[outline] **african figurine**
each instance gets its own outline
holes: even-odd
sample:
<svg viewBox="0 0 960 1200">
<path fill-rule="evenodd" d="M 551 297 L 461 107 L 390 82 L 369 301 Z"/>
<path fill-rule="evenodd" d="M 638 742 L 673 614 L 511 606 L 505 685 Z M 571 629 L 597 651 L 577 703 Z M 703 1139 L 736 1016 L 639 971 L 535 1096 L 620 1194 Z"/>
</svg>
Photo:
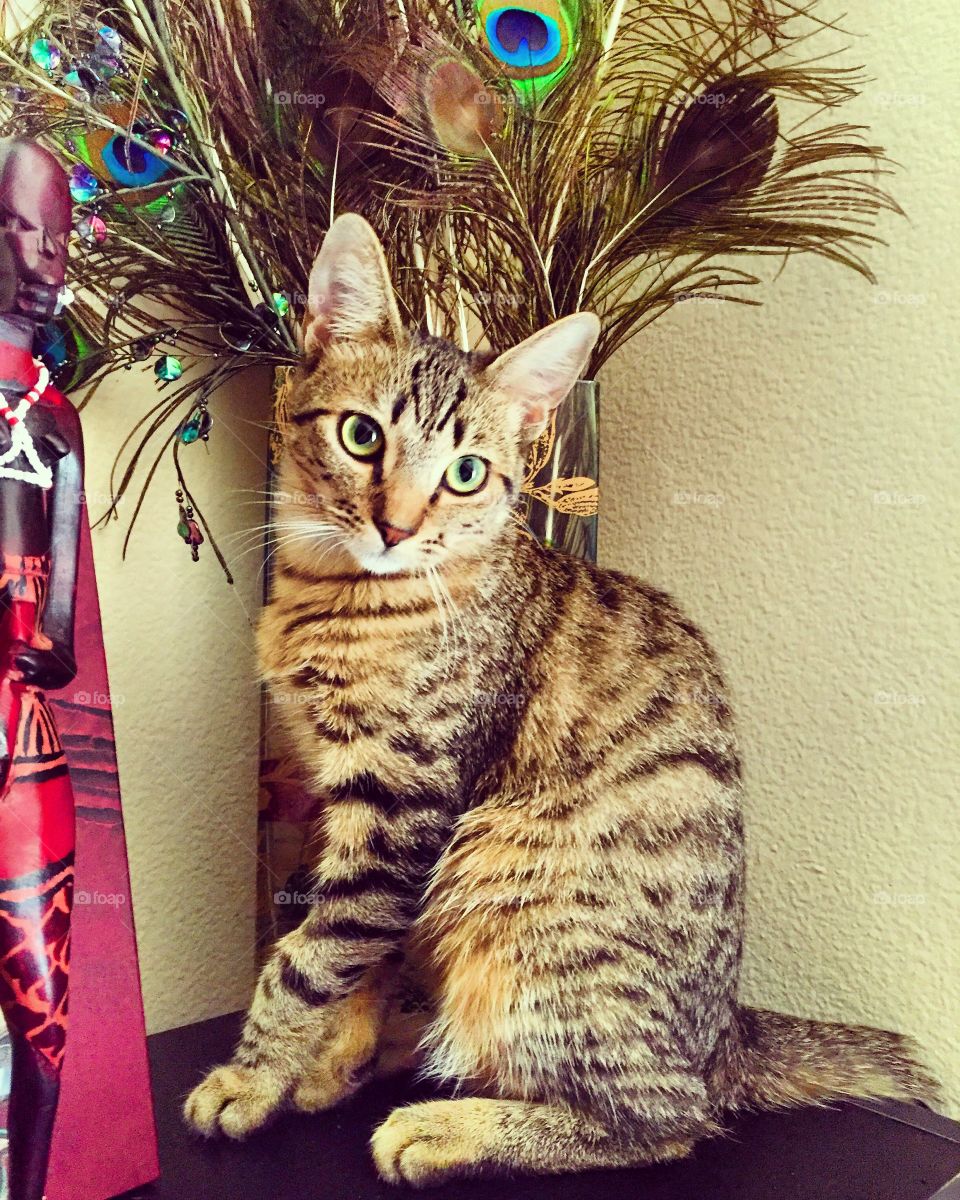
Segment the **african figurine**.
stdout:
<svg viewBox="0 0 960 1200">
<path fill-rule="evenodd" d="M 83 453 L 79 418 L 71 403 L 51 385 L 48 370 L 31 353 L 36 330 L 54 315 L 64 283 L 72 214 L 67 176 L 52 155 L 34 143 L 17 140 L 0 145 L 0 594 L 0 1002 L 14 1051 L 9 1116 L 10 1200 L 41 1200 L 46 1179 L 66 1038 L 75 827 L 74 801 L 65 755 L 45 692 L 65 687 L 75 678 L 74 631 L 78 552 L 83 495 Z"/>
</svg>

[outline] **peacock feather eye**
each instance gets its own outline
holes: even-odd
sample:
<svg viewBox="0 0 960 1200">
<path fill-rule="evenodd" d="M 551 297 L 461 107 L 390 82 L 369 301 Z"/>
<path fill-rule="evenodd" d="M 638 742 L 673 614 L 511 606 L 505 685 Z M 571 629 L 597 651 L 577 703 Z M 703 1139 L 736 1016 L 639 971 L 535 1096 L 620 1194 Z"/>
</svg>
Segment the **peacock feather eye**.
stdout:
<svg viewBox="0 0 960 1200">
<path fill-rule="evenodd" d="M 163 161 L 162 153 L 147 152 L 139 143 L 134 143 L 121 134 L 110 139 L 102 148 L 101 159 L 103 165 L 108 171 L 112 180 L 125 189 L 149 186 L 156 183 L 168 174 L 170 167 Z"/>
<path fill-rule="evenodd" d="M 370 459 L 376 456 L 382 451 L 384 444 L 384 436 L 381 428 L 375 420 L 363 414 L 353 413 L 342 418 L 339 427 L 339 436 L 344 449 L 356 459 Z"/>
<path fill-rule="evenodd" d="M 159 128 L 148 128 L 132 120 L 131 111 L 128 105 L 119 102 L 105 106 L 104 113 L 113 124 L 136 133 L 137 137 L 153 146 L 152 151 L 122 135 L 103 128 L 94 128 L 72 134 L 72 140 L 77 154 L 96 182 L 103 187 L 118 189 L 118 200 L 128 209 L 144 210 L 156 216 L 171 206 L 170 191 L 179 188 L 176 175 L 167 154 L 174 144 L 170 131 Z"/>
<path fill-rule="evenodd" d="M 485 483 L 488 475 L 488 466 L 485 460 L 475 455 L 467 455 L 459 458 L 449 465 L 444 475 L 444 483 L 449 490 L 460 495 L 467 495 L 479 491 Z"/>
<path fill-rule="evenodd" d="M 579 0 L 516 0 L 506 3 L 502 0 L 477 0 L 477 16 L 482 42 L 520 95 L 527 101 L 542 101 L 563 77 L 571 65 L 576 48 L 580 11 Z"/>
</svg>

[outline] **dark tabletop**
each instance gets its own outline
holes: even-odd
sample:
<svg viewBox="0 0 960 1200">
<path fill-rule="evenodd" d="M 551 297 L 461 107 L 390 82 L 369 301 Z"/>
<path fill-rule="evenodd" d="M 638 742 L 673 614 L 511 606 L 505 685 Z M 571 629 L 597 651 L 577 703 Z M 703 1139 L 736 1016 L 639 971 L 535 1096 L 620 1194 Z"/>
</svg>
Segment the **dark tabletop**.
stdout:
<svg viewBox="0 0 960 1200">
<path fill-rule="evenodd" d="M 940 1191 L 960 1170 L 960 1127 L 912 1106 L 892 1107 L 893 1116 L 850 1104 L 827 1108 L 747 1116 L 733 1124 L 727 1137 L 700 1144 L 692 1158 L 672 1165 L 561 1176 L 447 1184 L 425 1194 L 444 1200 L 616 1200 L 621 1197 L 642 1200 L 931 1200 L 960 1200 L 960 1185 Z M 291 1113 L 243 1143 L 205 1142 L 187 1133 L 180 1116 L 181 1101 L 208 1067 L 227 1058 L 239 1030 L 240 1016 L 230 1016 L 163 1033 L 149 1038 L 163 1178 L 159 1183 L 130 1194 L 126 1200 L 395 1200 L 414 1191 L 385 1184 L 377 1177 L 366 1145 L 373 1129 L 395 1104 L 432 1095 L 427 1089 L 399 1081 L 373 1083 L 345 1107 L 313 1118 Z"/>
</svg>

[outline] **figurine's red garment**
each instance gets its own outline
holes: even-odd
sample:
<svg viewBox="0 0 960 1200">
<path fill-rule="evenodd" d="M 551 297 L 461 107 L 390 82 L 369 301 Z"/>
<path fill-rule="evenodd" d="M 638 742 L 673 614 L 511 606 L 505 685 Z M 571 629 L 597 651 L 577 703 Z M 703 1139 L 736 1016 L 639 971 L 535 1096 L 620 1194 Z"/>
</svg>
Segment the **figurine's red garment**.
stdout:
<svg viewBox="0 0 960 1200">
<path fill-rule="evenodd" d="M 23 1037 L 51 1071 L 59 1072 L 65 1047 L 75 827 L 74 804 L 67 764 L 53 716 L 42 691 L 19 681 L 12 655 L 25 645 L 48 649 L 50 644 L 40 630 L 49 564 L 48 558 L 3 555 L 0 583 L 0 706 L 10 747 L 11 767 L 0 798 L 0 1003 L 9 1029 Z"/>
</svg>

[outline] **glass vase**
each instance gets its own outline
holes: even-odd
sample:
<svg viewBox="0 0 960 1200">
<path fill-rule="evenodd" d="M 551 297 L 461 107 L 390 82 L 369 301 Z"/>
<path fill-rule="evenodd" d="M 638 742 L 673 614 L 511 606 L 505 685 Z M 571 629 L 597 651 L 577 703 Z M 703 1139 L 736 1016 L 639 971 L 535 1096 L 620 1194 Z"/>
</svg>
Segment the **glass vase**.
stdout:
<svg viewBox="0 0 960 1200">
<path fill-rule="evenodd" d="M 599 386 L 595 380 L 580 380 L 556 411 L 548 427 L 531 448 L 523 490 L 527 506 L 526 521 L 531 532 L 546 546 L 595 562 L 597 558 L 599 453 L 598 418 Z"/>
</svg>

